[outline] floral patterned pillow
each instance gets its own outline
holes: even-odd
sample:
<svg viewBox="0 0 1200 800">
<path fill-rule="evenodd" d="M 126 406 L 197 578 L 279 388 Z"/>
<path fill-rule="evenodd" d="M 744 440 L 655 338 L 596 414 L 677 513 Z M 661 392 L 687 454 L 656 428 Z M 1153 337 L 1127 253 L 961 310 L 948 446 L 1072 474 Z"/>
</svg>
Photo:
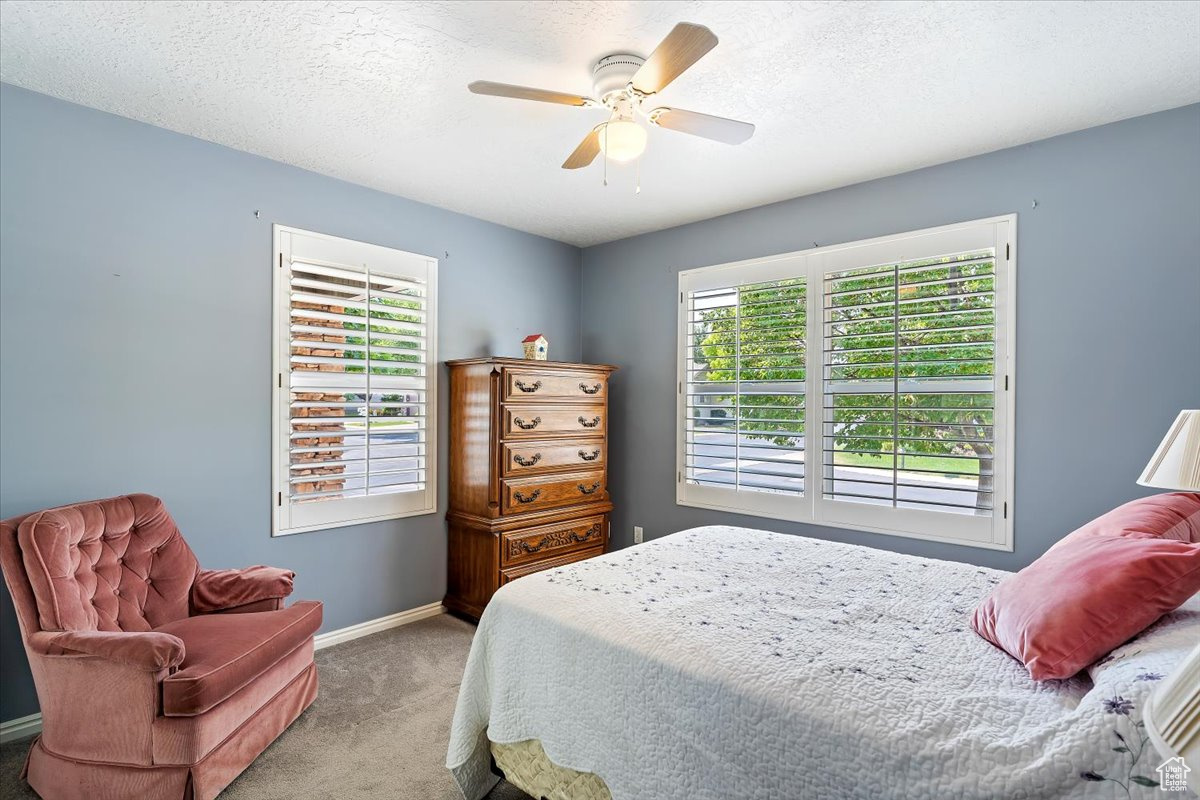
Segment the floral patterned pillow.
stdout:
<svg viewBox="0 0 1200 800">
<path fill-rule="evenodd" d="M 1080 710 L 1102 722 L 1106 747 L 1096 748 L 1095 753 L 1111 752 L 1118 757 L 1086 764 L 1079 774 L 1081 781 L 1117 783 L 1130 796 L 1152 796 L 1144 792 L 1158 788 L 1158 775 L 1155 768 L 1165 758 L 1149 743 L 1143 711 L 1150 696 L 1183 660 L 1200 630 L 1200 596 L 1196 596 L 1173 612 L 1166 615 L 1144 633 L 1101 659 L 1087 670 L 1095 686 L 1081 703 Z M 1136 792 L 1140 786 L 1144 794 Z"/>
</svg>

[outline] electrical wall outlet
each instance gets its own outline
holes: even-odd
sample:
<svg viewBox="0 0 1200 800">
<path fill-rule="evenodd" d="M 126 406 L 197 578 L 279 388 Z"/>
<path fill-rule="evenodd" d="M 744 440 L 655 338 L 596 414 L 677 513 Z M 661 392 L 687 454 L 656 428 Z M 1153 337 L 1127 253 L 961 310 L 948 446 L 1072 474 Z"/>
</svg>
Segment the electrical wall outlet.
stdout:
<svg viewBox="0 0 1200 800">
<path fill-rule="evenodd" d="M 642 544 L 644 537 L 643 528 L 639 526 L 634 526 L 633 531 L 633 540 L 634 544 Z"/>
</svg>

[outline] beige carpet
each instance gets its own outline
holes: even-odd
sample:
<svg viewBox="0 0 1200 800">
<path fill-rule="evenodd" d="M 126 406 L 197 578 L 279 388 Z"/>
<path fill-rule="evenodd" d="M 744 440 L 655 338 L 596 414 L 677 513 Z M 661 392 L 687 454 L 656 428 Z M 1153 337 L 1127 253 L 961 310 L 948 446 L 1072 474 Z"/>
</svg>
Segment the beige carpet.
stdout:
<svg viewBox="0 0 1200 800">
<path fill-rule="evenodd" d="M 320 697 L 293 725 L 220 795 L 221 800 L 328 800 L 332 798 L 361 798 L 368 800 L 458 800 L 461 796 L 444 766 L 449 730 L 459 684 L 474 628 L 466 622 L 444 615 L 319 651 Z M 18 777 L 28 745 L 28 741 L 0 745 L 0 798 L 7 800 L 37 797 Z M 488 800 L 530 800 L 526 794 L 503 782 L 488 796 Z"/>
</svg>

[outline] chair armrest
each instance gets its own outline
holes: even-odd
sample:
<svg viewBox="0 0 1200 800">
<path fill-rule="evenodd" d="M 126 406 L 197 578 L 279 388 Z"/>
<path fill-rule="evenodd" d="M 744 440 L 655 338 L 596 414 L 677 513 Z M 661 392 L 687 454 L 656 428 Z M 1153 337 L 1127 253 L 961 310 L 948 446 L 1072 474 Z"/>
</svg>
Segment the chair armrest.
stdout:
<svg viewBox="0 0 1200 800">
<path fill-rule="evenodd" d="M 262 601 L 279 600 L 290 595 L 293 589 L 294 571 L 264 566 L 254 566 L 235 570 L 200 570 L 193 584 L 191 594 L 192 615 L 209 613 L 257 604 Z"/>
<path fill-rule="evenodd" d="M 205 613 L 212 614 L 227 614 L 250 613 L 269 611 L 276 611 L 283 608 L 283 598 L 270 598 L 240 605 L 216 610 Z"/>
<path fill-rule="evenodd" d="M 184 660 L 185 650 L 183 641 L 176 636 L 162 632 L 82 631 L 39 631 L 30 636 L 30 645 L 34 651 L 47 656 L 92 656 L 151 672 L 177 667 Z"/>
</svg>

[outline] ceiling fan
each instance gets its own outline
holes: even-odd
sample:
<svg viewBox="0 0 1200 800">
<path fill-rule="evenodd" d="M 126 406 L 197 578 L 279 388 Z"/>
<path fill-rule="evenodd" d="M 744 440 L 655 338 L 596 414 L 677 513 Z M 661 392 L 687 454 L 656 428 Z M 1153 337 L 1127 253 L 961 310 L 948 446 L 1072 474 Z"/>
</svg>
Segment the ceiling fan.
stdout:
<svg viewBox="0 0 1200 800">
<path fill-rule="evenodd" d="M 719 39 L 705 26 L 679 22 L 646 60 L 632 54 L 612 54 L 600 59 L 593 69 L 594 93 L 599 99 L 572 94 L 487 81 L 475 81 L 467 86 L 472 93 L 583 107 L 603 107 L 612 111 L 609 120 L 593 128 L 561 166 L 565 169 L 576 169 L 590 165 L 600 153 L 617 162 L 631 161 L 645 152 L 647 134 L 636 118 L 644 118 L 649 124 L 729 144 L 739 144 L 750 138 L 755 128 L 753 124 L 706 114 L 663 106 L 648 108 L 648 100 L 662 90 L 715 46 Z"/>
</svg>

